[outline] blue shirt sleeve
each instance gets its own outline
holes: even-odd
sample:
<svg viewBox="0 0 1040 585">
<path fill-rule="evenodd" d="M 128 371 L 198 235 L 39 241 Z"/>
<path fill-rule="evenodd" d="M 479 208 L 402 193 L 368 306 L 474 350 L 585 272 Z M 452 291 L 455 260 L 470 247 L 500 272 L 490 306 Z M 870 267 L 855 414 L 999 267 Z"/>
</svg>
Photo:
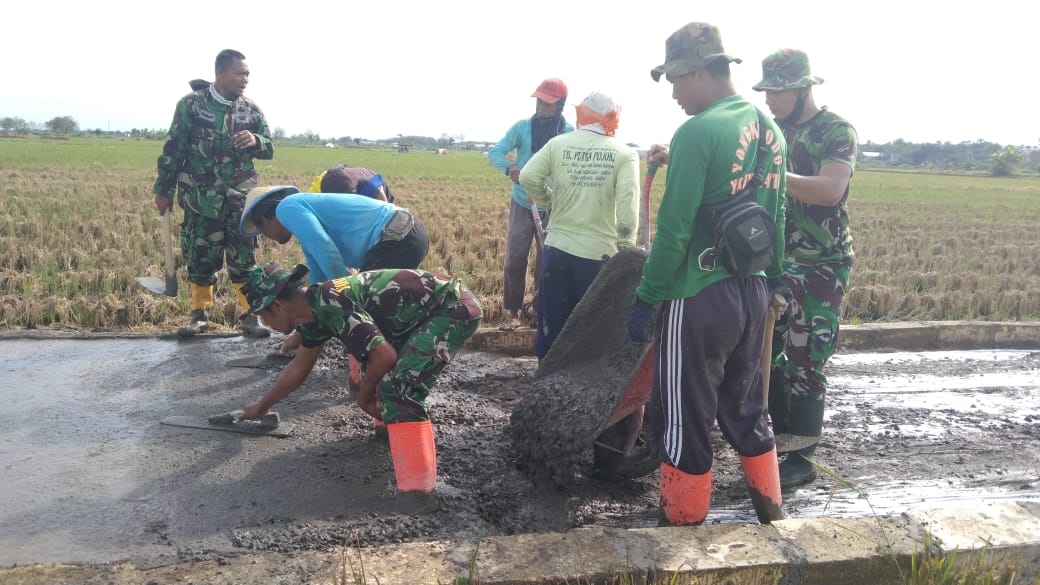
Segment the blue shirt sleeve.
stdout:
<svg viewBox="0 0 1040 585">
<path fill-rule="evenodd" d="M 488 159 L 491 165 L 504 174 L 513 163 L 507 158 L 507 154 L 518 149 L 521 143 L 523 119 L 513 125 L 507 132 L 504 137 L 491 148 L 488 153 Z"/>
</svg>

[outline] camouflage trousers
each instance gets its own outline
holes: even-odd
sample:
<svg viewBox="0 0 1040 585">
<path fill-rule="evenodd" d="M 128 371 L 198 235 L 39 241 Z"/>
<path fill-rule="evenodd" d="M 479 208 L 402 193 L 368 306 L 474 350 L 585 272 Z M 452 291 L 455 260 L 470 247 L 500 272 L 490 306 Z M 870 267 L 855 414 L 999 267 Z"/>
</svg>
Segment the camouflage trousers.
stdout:
<svg viewBox="0 0 1040 585">
<path fill-rule="evenodd" d="M 453 305 L 445 307 L 443 311 L 431 316 L 398 349 L 398 360 L 395 366 L 380 382 L 377 389 L 380 413 L 385 423 L 418 422 L 430 419 L 424 402 L 444 368 L 463 344 L 479 327 L 482 315 L 481 305 L 468 290 L 464 290 L 461 298 Z"/>
<path fill-rule="evenodd" d="M 216 284 L 216 273 L 223 268 L 226 260 L 229 279 L 235 283 L 243 283 L 255 262 L 254 253 L 257 238 L 242 236 L 239 224 L 244 204 L 244 197 L 238 190 L 203 186 L 186 187 L 181 185 L 179 193 L 179 202 L 184 211 L 180 240 L 182 255 L 187 267 L 189 281 L 203 286 Z"/>
<path fill-rule="evenodd" d="M 808 266 L 785 262 L 783 280 L 792 292 L 793 300 L 787 312 L 776 321 L 772 350 L 774 375 L 781 373 L 790 397 L 804 399 L 822 399 L 826 392 L 827 381 L 823 371 L 825 364 L 837 349 L 841 304 L 849 283 L 851 263 Z"/>
</svg>

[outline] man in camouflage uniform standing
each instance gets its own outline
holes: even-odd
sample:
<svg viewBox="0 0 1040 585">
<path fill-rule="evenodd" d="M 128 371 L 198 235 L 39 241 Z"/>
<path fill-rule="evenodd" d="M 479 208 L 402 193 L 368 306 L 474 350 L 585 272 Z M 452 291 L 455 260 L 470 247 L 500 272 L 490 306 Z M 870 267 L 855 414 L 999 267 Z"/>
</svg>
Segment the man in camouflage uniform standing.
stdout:
<svg viewBox="0 0 1040 585">
<path fill-rule="evenodd" d="M 773 351 L 773 367 L 770 379 L 769 408 L 775 432 L 807 436 L 821 435 L 827 381 L 822 369 L 836 350 L 842 299 L 848 287 L 854 258 L 847 206 L 849 187 L 857 156 L 858 140 L 856 131 L 845 119 L 815 104 L 811 87 L 824 81 L 811 73 L 808 56 L 800 50 L 782 49 L 767 56 L 762 63 L 763 79 L 752 88 L 766 93 L 766 102 L 788 142 L 786 240 L 782 279 L 792 296 L 788 311 L 775 323 Z M 806 484 L 816 478 L 816 467 L 807 459 L 815 453 L 816 445 L 788 454 L 779 465 L 782 489 Z"/>
<path fill-rule="evenodd" d="M 243 53 L 229 49 L 220 52 L 216 58 L 214 83 L 192 92 L 178 101 L 170 129 L 157 162 L 158 175 L 154 185 L 155 203 L 161 213 L 171 213 L 174 192 L 178 192 L 178 203 L 185 213 L 181 227 L 181 250 L 187 266 L 191 293 L 191 314 L 189 323 L 177 330 L 179 335 L 193 335 L 208 330 L 216 275 L 226 261 L 230 280 L 234 284 L 243 314 L 249 308 L 240 286 L 254 264 L 255 237 L 243 237 L 238 228 L 246 193 L 257 184 L 253 159 L 272 159 L 273 145 L 264 115 L 255 103 L 242 95 L 248 82 L 249 72 Z M 243 334 L 262 338 L 270 334 L 253 315 L 241 323 Z"/>
<path fill-rule="evenodd" d="M 479 327 L 483 309 L 473 294 L 457 279 L 417 270 L 395 269 L 372 270 L 303 287 L 301 283 L 308 267 L 298 264 L 291 273 L 274 262 L 253 269 L 242 288 L 249 302 L 249 314 L 259 315 L 267 325 L 287 335 L 299 326 L 303 346 L 260 401 L 244 406 L 242 419 L 256 419 L 305 382 L 327 341 L 335 336 L 358 361 L 366 365 L 356 400 L 362 410 L 386 424 L 397 485 L 396 511 L 407 514 L 424 514 L 438 510 L 435 488 L 437 469 L 433 429 L 425 403 L 428 393 L 459 348 Z"/>
</svg>

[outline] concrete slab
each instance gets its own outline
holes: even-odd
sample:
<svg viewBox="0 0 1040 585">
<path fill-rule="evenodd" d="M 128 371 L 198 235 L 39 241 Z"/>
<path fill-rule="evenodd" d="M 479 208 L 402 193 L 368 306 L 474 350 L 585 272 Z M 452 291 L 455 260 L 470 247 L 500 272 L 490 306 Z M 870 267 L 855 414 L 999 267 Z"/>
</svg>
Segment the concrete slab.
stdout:
<svg viewBox="0 0 1040 585">
<path fill-rule="evenodd" d="M 783 574 L 793 583 L 828 585 L 839 583 L 894 583 L 902 581 L 900 571 L 905 571 L 911 556 L 920 550 L 919 542 L 913 539 L 909 530 L 910 522 L 904 518 L 892 517 L 844 519 L 817 519 L 813 520 L 795 519 L 780 521 L 773 524 L 778 533 L 790 542 L 789 555 L 790 565 Z"/>
<path fill-rule="evenodd" d="M 1040 578 L 1040 502 L 1022 501 L 966 507 L 947 507 L 907 511 L 904 516 L 918 532 L 916 538 L 923 541 L 925 533 L 930 535 L 930 542 L 943 554 L 957 553 L 957 567 L 971 567 L 981 562 L 996 563 L 1018 567 L 1021 582 L 1029 582 Z"/>
</svg>

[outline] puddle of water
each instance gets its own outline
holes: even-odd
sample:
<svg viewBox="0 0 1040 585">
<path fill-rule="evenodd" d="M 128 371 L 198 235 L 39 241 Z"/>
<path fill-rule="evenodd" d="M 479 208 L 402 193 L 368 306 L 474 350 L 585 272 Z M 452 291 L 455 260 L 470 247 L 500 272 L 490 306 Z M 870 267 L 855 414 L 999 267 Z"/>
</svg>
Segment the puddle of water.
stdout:
<svg viewBox="0 0 1040 585">
<path fill-rule="evenodd" d="M 837 368 L 890 363 L 900 367 L 891 374 L 872 372 L 868 375 L 853 374 L 828 376 L 830 391 L 854 395 L 852 405 L 843 408 L 847 411 L 875 408 L 879 405 L 921 413 L 954 412 L 972 412 L 991 417 L 998 424 L 1001 420 L 1027 422 L 1040 413 L 1040 369 L 1010 369 L 1002 371 L 993 365 L 1021 359 L 1034 352 L 1021 350 L 985 350 L 981 351 L 938 351 L 934 352 L 841 354 L 832 357 L 831 364 Z M 963 367 L 957 374 L 943 375 L 941 365 L 948 362 L 978 363 L 979 372 L 964 373 Z M 935 436 L 937 430 L 926 423 L 915 432 L 925 436 Z M 920 373 L 906 373 L 907 365 L 920 364 Z M 909 426 L 900 425 L 900 433 L 909 430 Z"/>
<path fill-rule="evenodd" d="M 799 517 L 842 517 L 887 516 L 899 515 L 910 508 L 921 506 L 934 507 L 976 507 L 983 504 L 1007 501 L 1040 501 L 1040 490 L 1036 484 L 1020 483 L 1025 489 L 1015 487 L 1006 483 L 999 485 L 988 483 L 984 485 L 969 485 L 947 480 L 916 480 L 873 484 L 862 493 L 848 488 L 837 489 L 825 494 L 812 490 L 801 490 L 785 500 L 785 508 L 796 509 Z"/>
<path fill-rule="evenodd" d="M 887 353 L 842 353 L 836 354 L 827 362 L 836 365 L 874 364 L 887 363 L 908 363 L 930 361 L 1004 361 L 1020 359 L 1032 353 L 1030 350 L 966 350 L 962 351 L 897 352 Z"/>
</svg>

